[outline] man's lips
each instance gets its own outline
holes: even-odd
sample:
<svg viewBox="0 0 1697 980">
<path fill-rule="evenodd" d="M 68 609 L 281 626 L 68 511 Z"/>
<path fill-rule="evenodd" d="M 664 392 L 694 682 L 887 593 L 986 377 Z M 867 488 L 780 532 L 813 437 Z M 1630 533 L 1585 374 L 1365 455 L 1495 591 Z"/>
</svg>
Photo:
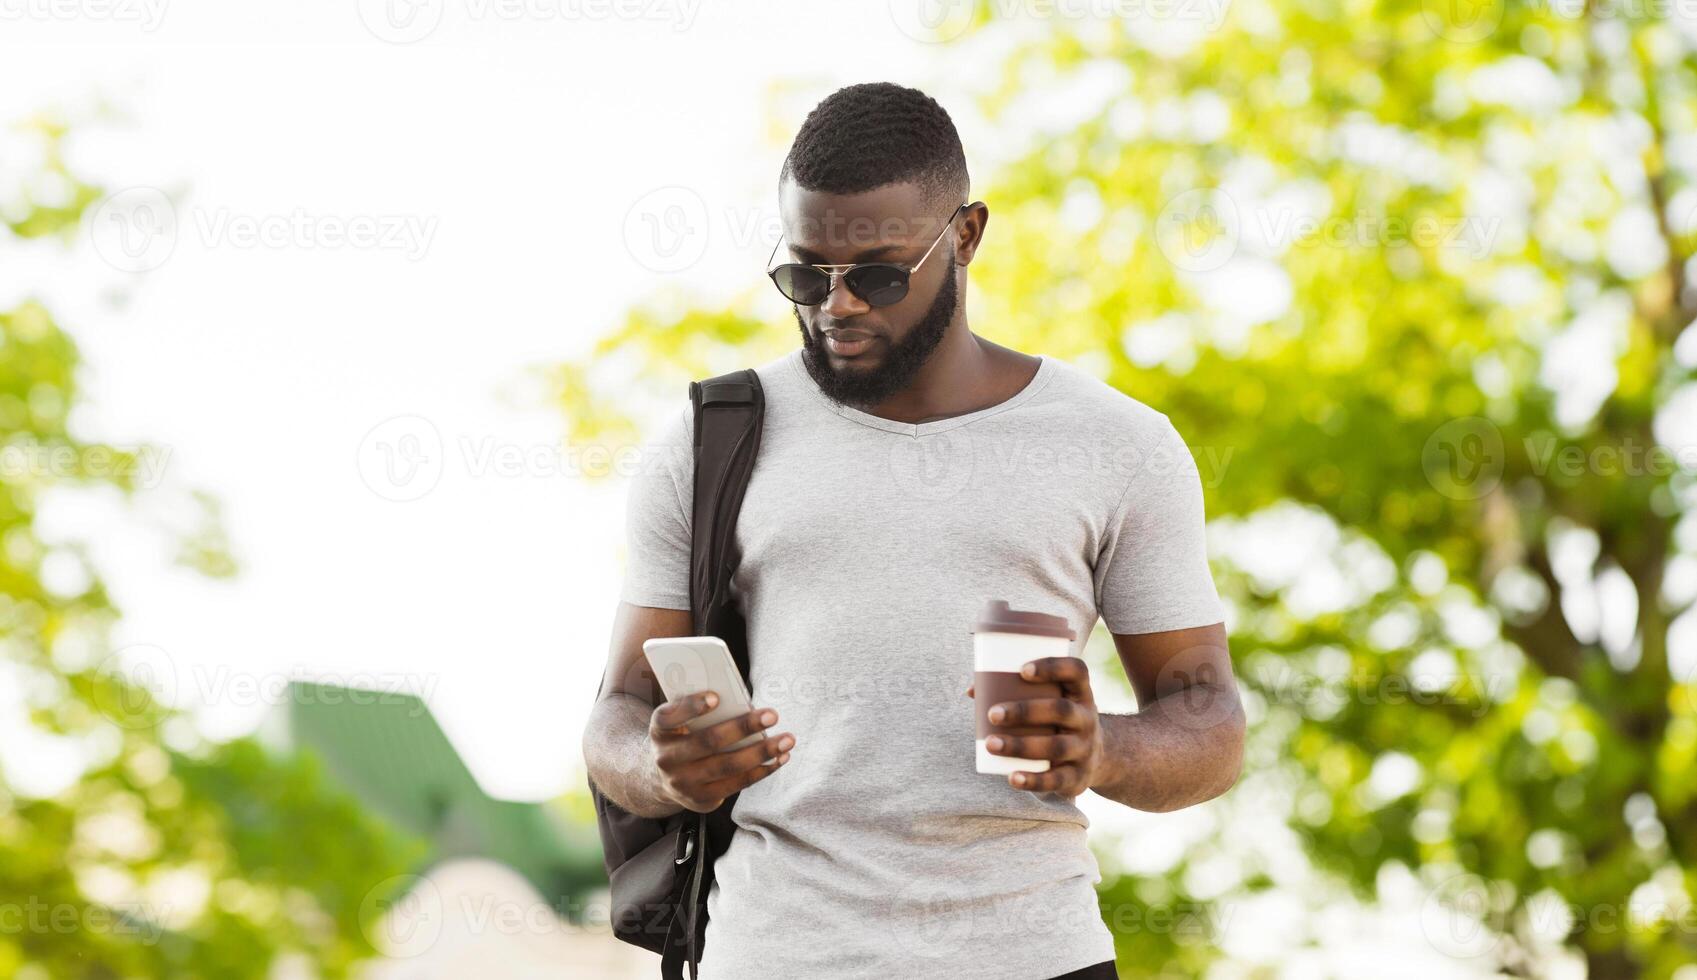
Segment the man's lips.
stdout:
<svg viewBox="0 0 1697 980">
<path fill-rule="evenodd" d="M 858 331 L 842 330 L 834 330 L 825 332 L 825 345 L 830 352 L 839 356 L 848 357 L 855 356 L 869 349 L 877 340 L 875 335 Z"/>
</svg>

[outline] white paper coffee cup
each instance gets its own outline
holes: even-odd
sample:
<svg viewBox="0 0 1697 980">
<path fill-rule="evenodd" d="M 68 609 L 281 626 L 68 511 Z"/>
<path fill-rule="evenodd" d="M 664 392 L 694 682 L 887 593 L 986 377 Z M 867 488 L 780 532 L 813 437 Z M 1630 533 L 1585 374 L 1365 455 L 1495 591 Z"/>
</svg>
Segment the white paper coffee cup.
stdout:
<svg viewBox="0 0 1697 980">
<path fill-rule="evenodd" d="M 1043 772 L 1050 767 L 1048 759 L 1028 759 L 991 753 L 986 745 L 990 734 L 1053 734 L 1052 725 L 1030 730 L 989 724 L 986 714 L 992 705 L 1012 700 L 1060 696 L 1059 684 L 1048 682 L 1040 684 L 1024 680 L 1018 673 L 1026 662 L 1038 659 L 1069 655 L 1076 635 L 1064 617 L 1010 609 L 1004 599 L 987 602 L 974 628 L 974 678 L 976 717 L 976 772 L 1005 775 L 1015 772 Z"/>
</svg>

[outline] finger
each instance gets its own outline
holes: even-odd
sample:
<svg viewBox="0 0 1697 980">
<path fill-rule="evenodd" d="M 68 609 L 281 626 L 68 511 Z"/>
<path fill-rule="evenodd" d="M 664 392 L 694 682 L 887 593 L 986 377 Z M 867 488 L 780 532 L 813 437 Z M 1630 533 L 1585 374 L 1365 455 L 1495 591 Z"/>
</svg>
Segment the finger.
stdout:
<svg viewBox="0 0 1697 980">
<path fill-rule="evenodd" d="M 721 801 L 749 786 L 760 781 L 779 769 L 789 760 L 789 754 L 785 753 L 778 757 L 776 764 L 756 766 L 735 777 L 713 783 L 709 792 L 716 794 Z"/>
<path fill-rule="evenodd" d="M 694 741 L 676 744 L 660 754 L 660 767 L 674 774 L 675 780 L 695 786 L 732 776 L 788 750 L 778 742 L 787 741 L 790 747 L 797 743 L 795 736 L 785 732 L 729 752 L 701 752 Z"/>
<path fill-rule="evenodd" d="M 704 714 L 718 705 L 717 693 L 709 690 L 693 694 L 667 702 L 656 708 L 651 717 L 651 732 L 656 734 L 673 735 L 688 735 L 686 724 L 689 720 Z"/>
<path fill-rule="evenodd" d="M 709 752 L 719 752 L 752 734 L 760 733 L 778 721 L 778 712 L 770 707 L 751 711 L 737 717 L 706 727 L 696 733 L 698 744 Z"/>
<path fill-rule="evenodd" d="M 1079 735 L 1062 734 L 1058 735 L 1015 736 L 991 735 L 987 741 L 987 748 L 991 753 L 1025 759 L 1046 759 L 1052 762 L 1067 762 L 1085 759 L 1088 755 L 1090 743 Z"/>
<path fill-rule="evenodd" d="M 795 737 L 790 733 L 780 733 L 737 750 L 717 753 L 685 762 L 677 763 L 681 778 L 693 784 L 703 784 L 735 776 L 794 747 Z"/>
<path fill-rule="evenodd" d="M 789 752 L 796 744 L 796 736 L 787 734 L 774 735 L 759 744 L 701 761 L 697 764 L 703 793 L 710 793 L 716 797 L 728 797 L 737 790 L 777 767 L 765 764 L 766 759 L 782 759 L 789 762 Z"/>
<path fill-rule="evenodd" d="M 1021 675 L 1023 679 L 1035 682 L 1052 682 L 1061 684 L 1063 696 L 1076 700 L 1089 701 L 1091 696 L 1088 666 L 1082 658 L 1068 656 L 1035 659 L 1022 666 Z"/>
<path fill-rule="evenodd" d="M 1015 788 L 1037 792 L 1054 792 L 1069 796 L 1076 796 L 1083 791 L 1081 771 L 1077 765 L 1062 765 L 1043 772 L 1017 772 L 1009 775 L 1009 783 Z"/>
<path fill-rule="evenodd" d="M 722 753 L 730 746 L 749 736 L 762 733 L 770 725 L 764 720 L 769 717 L 776 724 L 777 716 L 775 709 L 766 708 L 752 711 L 731 719 L 713 724 L 667 746 L 666 757 L 671 764 L 678 765 Z"/>
<path fill-rule="evenodd" d="M 987 718 L 993 726 L 1018 727 L 1032 725 L 1054 725 L 1067 730 L 1078 731 L 1087 730 L 1094 711 L 1075 701 L 1064 698 L 1036 698 L 1002 702 L 992 706 Z"/>
</svg>

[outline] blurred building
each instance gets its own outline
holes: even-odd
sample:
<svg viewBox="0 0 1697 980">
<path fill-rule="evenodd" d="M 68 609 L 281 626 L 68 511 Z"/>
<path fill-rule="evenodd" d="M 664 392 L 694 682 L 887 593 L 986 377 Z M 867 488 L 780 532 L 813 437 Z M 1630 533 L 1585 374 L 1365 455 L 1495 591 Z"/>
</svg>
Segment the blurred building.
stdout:
<svg viewBox="0 0 1697 980">
<path fill-rule="evenodd" d="M 292 682 L 286 702 L 264 724 L 259 735 L 274 751 L 313 751 L 331 776 L 368 809 L 430 844 L 430 854 L 401 882 L 374 882 L 364 917 L 371 941 L 388 956 L 373 966 L 370 976 L 410 980 L 483 976 L 507 978 L 652 977 L 658 973 L 658 956 L 613 940 L 606 926 L 606 883 L 599 841 L 593 821 L 569 821 L 547 804 L 494 799 L 484 792 L 422 700 L 414 695 Z"/>
</svg>

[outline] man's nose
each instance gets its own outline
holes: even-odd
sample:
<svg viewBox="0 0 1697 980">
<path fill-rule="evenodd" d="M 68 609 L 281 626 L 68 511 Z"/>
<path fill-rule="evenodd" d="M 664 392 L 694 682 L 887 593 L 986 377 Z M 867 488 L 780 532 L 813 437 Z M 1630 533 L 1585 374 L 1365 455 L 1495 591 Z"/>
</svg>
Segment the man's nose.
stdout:
<svg viewBox="0 0 1697 980">
<path fill-rule="evenodd" d="M 820 306 L 822 312 L 831 317 L 841 319 L 865 314 L 871 307 L 849 288 L 841 275 L 833 275 L 831 285 L 824 301 Z"/>
</svg>

